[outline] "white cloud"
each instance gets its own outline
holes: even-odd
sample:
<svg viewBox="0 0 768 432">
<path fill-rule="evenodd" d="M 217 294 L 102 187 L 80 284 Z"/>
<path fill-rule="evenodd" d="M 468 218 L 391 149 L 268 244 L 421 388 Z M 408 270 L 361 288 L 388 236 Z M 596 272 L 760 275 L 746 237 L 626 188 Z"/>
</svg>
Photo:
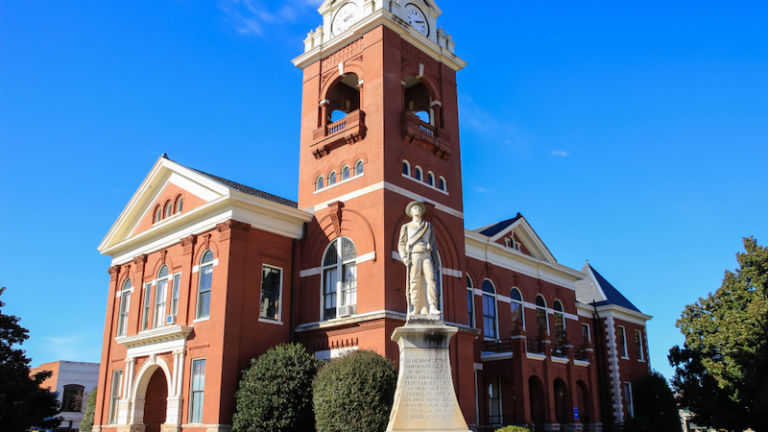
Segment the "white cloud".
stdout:
<svg viewBox="0 0 768 432">
<path fill-rule="evenodd" d="M 222 0 L 220 7 L 228 16 L 237 31 L 242 34 L 249 35 L 264 35 L 265 25 L 276 25 L 294 22 L 302 14 L 310 12 L 319 6 L 322 0 L 286 0 L 278 3 L 259 0 Z"/>
<path fill-rule="evenodd" d="M 568 157 L 572 155 L 568 152 L 564 150 L 553 150 L 549 153 L 553 156 L 560 157 Z"/>
</svg>

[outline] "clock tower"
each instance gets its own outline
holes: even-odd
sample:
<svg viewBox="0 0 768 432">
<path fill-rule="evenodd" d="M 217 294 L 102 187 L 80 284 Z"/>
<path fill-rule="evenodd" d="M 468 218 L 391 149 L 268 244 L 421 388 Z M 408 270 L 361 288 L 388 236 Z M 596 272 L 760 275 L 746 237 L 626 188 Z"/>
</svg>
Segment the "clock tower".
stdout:
<svg viewBox="0 0 768 432">
<path fill-rule="evenodd" d="M 406 313 L 405 268 L 396 251 L 400 226 L 410 219 L 403 213 L 408 203 L 417 199 L 427 204 L 427 217 L 435 228 L 440 259 L 440 301 L 444 322 L 461 328 L 458 336 L 452 341 L 451 356 L 454 383 L 466 420 L 475 423 L 474 374 L 476 330 L 468 323 L 462 190 L 456 76 L 466 63 L 455 55 L 453 39 L 437 25 L 441 11 L 432 0 L 327 0 L 318 8 L 324 23 L 306 36 L 304 53 L 293 61 L 303 72 L 303 86 L 298 206 L 314 214 L 298 255 L 300 269 L 295 294 L 296 337 L 314 351 L 328 352 L 331 357 L 350 349 L 371 349 L 397 362 L 399 348 L 389 339 L 394 329 L 404 324 Z"/>
</svg>

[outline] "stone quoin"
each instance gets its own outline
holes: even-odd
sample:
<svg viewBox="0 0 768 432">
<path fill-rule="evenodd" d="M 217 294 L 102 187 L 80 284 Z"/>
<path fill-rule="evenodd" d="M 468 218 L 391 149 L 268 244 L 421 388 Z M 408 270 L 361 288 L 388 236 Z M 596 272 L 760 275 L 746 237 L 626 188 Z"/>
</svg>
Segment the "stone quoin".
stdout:
<svg viewBox="0 0 768 432">
<path fill-rule="evenodd" d="M 589 264 L 578 270 L 559 264 L 522 214 L 480 229 L 465 229 L 456 74 L 467 64 L 456 55 L 452 37 L 437 25 L 441 11 L 433 0 L 326 0 L 319 8 L 323 24 L 308 34 L 304 51 L 293 63 L 303 70 L 297 203 L 184 165 L 161 156 L 100 244 L 99 252 L 112 257 L 94 427 L 100 432 L 227 432 L 231 427 L 239 375 L 251 359 L 277 344 L 298 340 L 319 358 L 330 360 L 357 349 L 373 350 L 399 365 L 399 349 L 390 336 L 406 321 L 405 267 L 397 250 L 401 226 L 412 219 L 402 211 L 410 201 L 425 202 L 425 219 L 435 228 L 437 301 L 442 320 L 454 333 L 445 351 L 458 406 L 470 429 L 490 430 L 493 424 L 536 424 L 543 430 L 609 430 L 633 415 L 632 382 L 649 371 L 645 316 Z"/>
</svg>

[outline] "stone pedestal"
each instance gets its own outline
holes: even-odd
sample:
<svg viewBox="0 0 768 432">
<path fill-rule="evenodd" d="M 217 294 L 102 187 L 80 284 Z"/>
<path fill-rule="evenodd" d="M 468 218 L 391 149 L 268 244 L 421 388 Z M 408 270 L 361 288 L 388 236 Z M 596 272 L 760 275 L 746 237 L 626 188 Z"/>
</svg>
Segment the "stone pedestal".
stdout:
<svg viewBox="0 0 768 432">
<path fill-rule="evenodd" d="M 400 351 L 400 367 L 393 407 L 386 432 L 428 431 L 433 432 L 468 432 L 469 429 L 459 407 L 453 385 L 449 355 L 449 342 L 452 336 L 457 333 L 458 328 L 446 326 L 438 317 L 412 315 L 405 326 L 396 328 L 391 339 L 398 343 Z"/>
</svg>

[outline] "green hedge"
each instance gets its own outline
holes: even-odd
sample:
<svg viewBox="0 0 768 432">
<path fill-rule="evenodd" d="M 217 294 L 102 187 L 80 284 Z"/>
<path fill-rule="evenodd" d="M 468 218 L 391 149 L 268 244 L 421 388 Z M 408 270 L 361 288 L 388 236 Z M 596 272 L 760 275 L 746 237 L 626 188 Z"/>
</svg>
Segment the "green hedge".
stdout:
<svg viewBox="0 0 768 432">
<path fill-rule="evenodd" d="M 494 432 L 530 432 L 530 431 L 527 427 L 519 426 L 515 426 L 509 425 L 511 426 L 506 426 L 495 430 Z"/>
<path fill-rule="evenodd" d="M 397 373 L 391 362 L 372 351 L 357 351 L 344 357 L 332 361 L 320 369 L 313 384 L 313 397 L 317 432 L 361 432 L 384 431 L 388 423 L 396 386 Z"/>
<path fill-rule="evenodd" d="M 245 370 L 236 395 L 236 411 L 233 418 L 233 432 L 302 432 L 315 430 L 313 424 L 311 383 L 322 362 L 309 353 L 300 344 L 286 344 L 273 347 L 261 356 L 252 360 L 249 368 Z"/>
</svg>

